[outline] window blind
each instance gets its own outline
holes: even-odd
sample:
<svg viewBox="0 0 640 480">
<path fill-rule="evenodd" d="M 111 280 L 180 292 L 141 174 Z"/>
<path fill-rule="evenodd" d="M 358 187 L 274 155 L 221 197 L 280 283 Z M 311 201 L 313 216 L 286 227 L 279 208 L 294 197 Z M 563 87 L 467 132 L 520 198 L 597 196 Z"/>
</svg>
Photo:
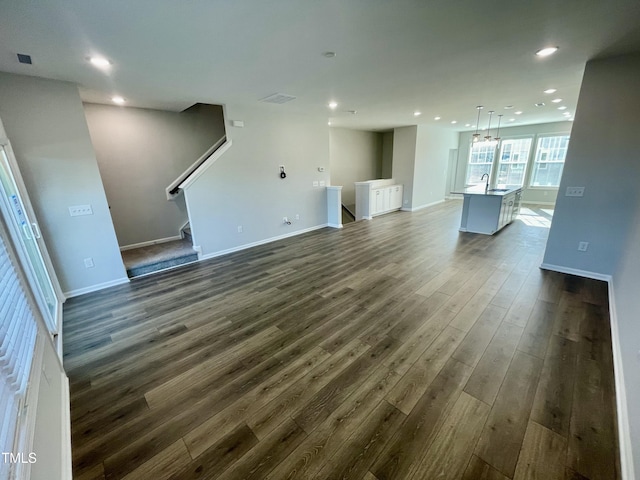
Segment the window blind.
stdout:
<svg viewBox="0 0 640 480">
<path fill-rule="evenodd" d="M 10 259 L 5 243 L 0 236 L 0 389 L 0 415 L 2 415 L 2 423 L 0 427 L 0 447 L 3 452 L 18 454 L 19 442 L 20 419 L 25 400 L 29 376 L 34 354 L 37 330 L 37 325 L 16 270 Z M 0 479 L 4 480 L 12 478 L 12 464 L 7 456 L 3 455 L 0 459 Z"/>
</svg>

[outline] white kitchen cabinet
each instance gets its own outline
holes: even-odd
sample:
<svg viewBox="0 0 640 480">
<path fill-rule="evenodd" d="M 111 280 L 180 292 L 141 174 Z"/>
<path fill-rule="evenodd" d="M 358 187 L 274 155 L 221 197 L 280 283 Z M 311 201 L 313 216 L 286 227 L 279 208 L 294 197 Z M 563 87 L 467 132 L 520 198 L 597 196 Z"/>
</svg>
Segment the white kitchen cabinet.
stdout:
<svg viewBox="0 0 640 480">
<path fill-rule="evenodd" d="M 464 197 L 463 208 L 460 231 L 486 234 L 492 235 L 513 221 L 518 216 L 521 197 L 521 188 L 516 188 L 485 192 L 484 188 L 480 189 L 471 188 L 463 190 Z"/>
<path fill-rule="evenodd" d="M 386 179 L 382 180 L 375 180 L 363 182 L 356 182 L 356 220 L 366 219 L 370 219 L 374 216 L 390 212 L 401 208 L 403 201 L 403 186 L 397 184 L 391 179 Z"/>
</svg>

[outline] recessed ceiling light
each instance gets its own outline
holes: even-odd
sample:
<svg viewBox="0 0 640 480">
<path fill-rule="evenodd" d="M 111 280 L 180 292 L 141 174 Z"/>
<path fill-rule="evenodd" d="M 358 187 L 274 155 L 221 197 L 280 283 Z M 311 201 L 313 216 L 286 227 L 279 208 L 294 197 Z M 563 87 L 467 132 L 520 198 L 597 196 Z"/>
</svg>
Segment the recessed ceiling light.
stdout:
<svg viewBox="0 0 640 480">
<path fill-rule="evenodd" d="M 452 120 L 451 123 L 451 124 L 455 124 L 458 122 L 456 120 Z"/>
<path fill-rule="evenodd" d="M 125 99 L 123 97 L 119 96 L 113 96 L 111 99 L 114 103 L 119 104 L 123 104 L 125 103 Z"/>
<path fill-rule="evenodd" d="M 566 111 L 562 113 L 564 114 L 562 115 L 568 116 L 572 116 L 572 114 L 570 112 Z"/>
<path fill-rule="evenodd" d="M 433 118 L 435 119 L 433 120 L 437 120 L 436 121 L 441 119 L 441 117 L 440 116 L 437 116 Z"/>
<path fill-rule="evenodd" d="M 330 51 L 325 51 L 327 52 L 323 52 L 323 56 L 327 58 L 334 58 L 336 56 L 336 52 Z"/>
<path fill-rule="evenodd" d="M 513 121 L 517 120 L 514 118 L 510 118 L 509 121 L 513 122 Z"/>
<path fill-rule="evenodd" d="M 104 69 L 109 67 L 111 66 L 111 62 L 105 58 L 103 57 L 89 57 L 89 60 L 91 64 L 98 68 Z"/>
<path fill-rule="evenodd" d="M 420 111 L 416 111 L 412 114 L 415 116 L 416 116 L 416 117 L 421 115 L 421 112 Z"/>
<path fill-rule="evenodd" d="M 465 124 L 465 127 L 471 127 L 471 124 L 467 124 L 469 123 Z"/>
<path fill-rule="evenodd" d="M 552 102 L 553 103 L 558 103 L 562 102 L 563 99 L 559 98 L 555 98 L 557 99 L 553 99 Z"/>
<path fill-rule="evenodd" d="M 503 108 L 506 110 L 512 109 L 515 107 L 512 105 L 508 105 Z"/>
<path fill-rule="evenodd" d="M 540 103 L 536 103 L 535 106 L 537 107 L 541 107 L 545 106 L 545 103 L 543 102 L 538 102 Z"/>
<path fill-rule="evenodd" d="M 541 57 L 545 57 L 551 55 L 557 51 L 559 47 L 546 47 L 536 52 L 536 55 Z"/>
<path fill-rule="evenodd" d="M 551 94 L 556 92 L 558 90 L 554 88 L 550 88 L 545 90 L 544 91 L 543 93 L 547 94 Z"/>
<path fill-rule="evenodd" d="M 338 107 L 338 103 L 334 101 L 332 101 L 328 103 L 328 107 L 331 109 L 336 109 Z"/>
<path fill-rule="evenodd" d="M 574 118 L 573 117 L 569 117 L 565 120 L 570 121 L 574 121 Z"/>
<path fill-rule="evenodd" d="M 558 110 L 565 110 L 568 108 L 565 106 L 562 106 L 558 107 Z"/>
<path fill-rule="evenodd" d="M 520 111 L 515 111 L 514 114 L 516 115 L 520 115 L 524 112 Z"/>
<path fill-rule="evenodd" d="M 331 125 L 331 121 L 328 121 L 328 125 L 330 126 Z"/>
</svg>

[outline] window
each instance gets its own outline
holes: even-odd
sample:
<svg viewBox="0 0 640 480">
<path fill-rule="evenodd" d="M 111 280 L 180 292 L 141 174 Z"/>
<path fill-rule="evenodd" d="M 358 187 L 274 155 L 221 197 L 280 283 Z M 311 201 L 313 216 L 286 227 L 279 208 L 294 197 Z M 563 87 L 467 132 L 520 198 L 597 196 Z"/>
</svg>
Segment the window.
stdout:
<svg viewBox="0 0 640 480">
<path fill-rule="evenodd" d="M 2 420 L 0 427 L 0 446 L 3 452 L 16 452 L 16 447 L 24 439 L 21 422 L 30 371 L 36 342 L 37 326 L 22 285 L 12 262 L 5 244 L 0 236 L 0 413 Z M 13 478 L 15 465 L 3 460 L 0 460 L 0 478 Z"/>
<path fill-rule="evenodd" d="M 502 141 L 500 155 L 498 161 L 498 171 L 496 179 L 496 184 L 501 185 L 506 185 L 523 186 L 525 174 L 532 142 L 532 138 L 523 138 L 521 139 L 506 139 Z"/>
<path fill-rule="evenodd" d="M 545 136 L 538 139 L 536 152 L 530 185 L 534 187 L 558 187 L 560 182 L 568 146 L 569 140 L 569 135 L 563 135 L 561 136 Z"/>
<path fill-rule="evenodd" d="M 490 174 L 494 158 L 496 147 L 496 142 L 479 142 L 472 144 L 467 171 L 466 184 L 477 184 L 482 183 L 481 178 L 483 174 Z"/>
</svg>

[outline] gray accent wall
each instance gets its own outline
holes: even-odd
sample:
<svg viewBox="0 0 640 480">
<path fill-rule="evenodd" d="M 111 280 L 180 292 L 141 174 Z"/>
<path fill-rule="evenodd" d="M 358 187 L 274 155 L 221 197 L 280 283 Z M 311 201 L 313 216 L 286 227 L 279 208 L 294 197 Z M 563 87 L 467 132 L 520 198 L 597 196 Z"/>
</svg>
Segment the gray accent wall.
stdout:
<svg viewBox="0 0 640 480">
<path fill-rule="evenodd" d="M 327 225 L 327 196 L 325 187 L 313 186 L 313 181 L 329 183 L 329 130 L 325 117 L 310 117 L 286 113 L 286 106 L 267 106 L 256 108 L 226 105 L 227 135 L 232 142 L 230 149 L 185 190 L 195 245 L 200 246 L 204 257 L 208 257 Z M 244 121 L 244 128 L 229 126 L 233 120 Z M 284 165 L 287 177 L 280 178 L 279 165 Z M 283 224 L 284 215 L 291 219 L 292 225 Z M 319 172 L 317 167 L 324 167 L 324 172 Z M 237 232 L 240 225 L 243 232 Z"/>
<path fill-rule="evenodd" d="M 10 74 L 0 73 L 0 114 L 14 151 L 63 292 L 80 292 L 127 280 L 97 163 L 77 86 L 66 82 Z M 68 206 L 91 204 L 93 215 L 76 217 L 70 217 Z M 94 268 L 85 268 L 84 259 L 91 257 L 94 262 Z"/>
<path fill-rule="evenodd" d="M 527 167 L 527 171 L 530 172 L 532 167 L 533 155 L 535 155 L 537 136 L 547 134 L 571 134 L 572 122 L 566 121 L 559 122 L 519 126 L 501 128 L 500 133 L 501 138 L 534 136 L 530 158 Z M 459 146 L 456 169 L 455 182 L 455 190 L 459 190 L 464 189 L 466 178 L 467 166 L 472 139 L 473 131 L 461 132 L 459 135 Z M 525 185 L 522 198 L 524 202 L 546 204 L 553 204 L 556 200 L 558 188 L 530 188 Z M 482 137 L 486 134 L 484 130 L 480 130 Z M 496 130 L 492 128 L 492 136 Z M 554 107 L 544 107 L 547 108 L 556 108 Z"/>
<path fill-rule="evenodd" d="M 586 66 L 565 167 L 560 187 L 561 193 L 569 186 L 585 186 L 584 197 L 559 196 L 549 235 L 544 261 L 546 265 L 558 269 L 582 271 L 591 276 L 612 276 L 613 284 L 612 312 L 614 352 L 619 344 L 616 376 L 623 372 L 635 472 L 640 473 L 640 190 L 640 158 L 638 146 L 638 130 L 640 126 L 640 91 L 637 86 L 640 75 L 640 53 L 589 62 Z M 580 240 L 589 242 L 588 252 L 578 252 L 577 247 Z"/>
<path fill-rule="evenodd" d="M 368 131 L 363 131 L 340 128 L 329 128 L 331 184 L 342 186 L 342 204 L 347 205 L 355 205 L 355 187 L 354 182 L 366 181 L 381 178 L 382 164 L 382 134 Z"/>
<path fill-rule="evenodd" d="M 178 236 L 180 229 L 188 220 L 184 199 L 181 195 L 169 202 L 164 189 L 225 134 L 222 106 L 197 104 L 182 112 L 175 112 L 95 104 L 84 104 L 85 113 L 120 247 Z"/>
<path fill-rule="evenodd" d="M 394 137 L 393 130 L 389 132 L 384 132 L 382 135 L 382 163 L 380 177 L 383 178 L 392 178 L 393 172 L 393 147 Z"/>
</svg>

